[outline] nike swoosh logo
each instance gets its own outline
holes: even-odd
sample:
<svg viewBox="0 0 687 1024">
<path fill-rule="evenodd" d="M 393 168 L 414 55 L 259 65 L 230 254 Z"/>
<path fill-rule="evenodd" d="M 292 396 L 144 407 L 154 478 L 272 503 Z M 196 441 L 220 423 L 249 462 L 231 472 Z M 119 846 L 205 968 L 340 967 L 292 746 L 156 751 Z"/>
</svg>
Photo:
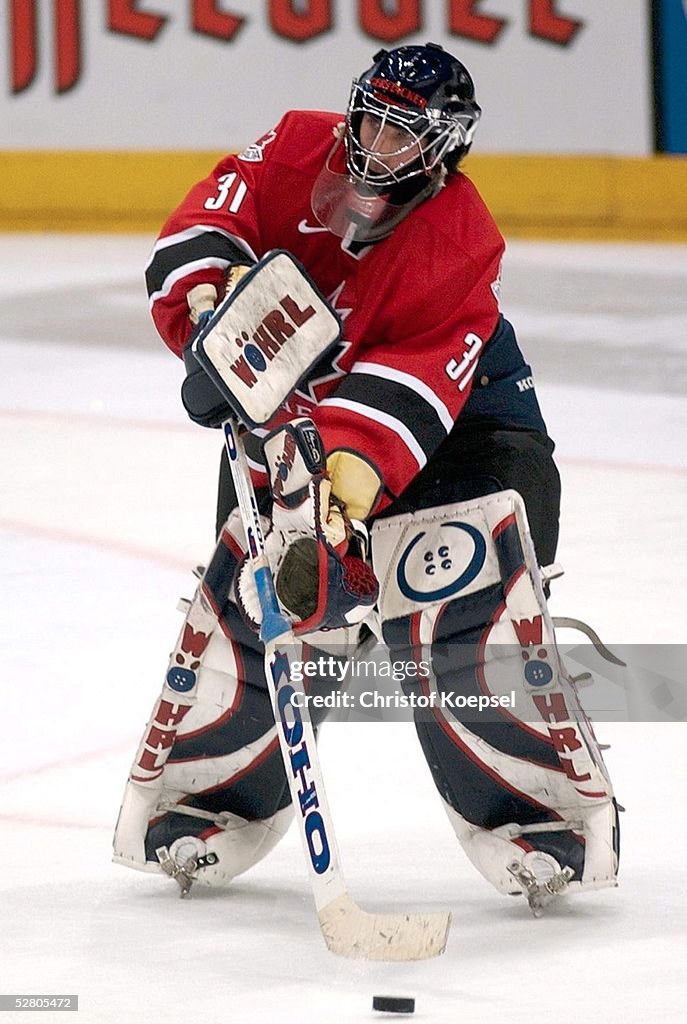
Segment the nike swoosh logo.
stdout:
<svg viewBox="0 0 687 1024">
<path fill-rule="evenodd" d="M 304 219 L 299 222 L 298 227 L 298 231 L 305 234 L 312 233 L 326 232 L 328 229 L 325 227 L 319 226 L 313 226 L 309 225 L 305 219 Z"/>
</svg>

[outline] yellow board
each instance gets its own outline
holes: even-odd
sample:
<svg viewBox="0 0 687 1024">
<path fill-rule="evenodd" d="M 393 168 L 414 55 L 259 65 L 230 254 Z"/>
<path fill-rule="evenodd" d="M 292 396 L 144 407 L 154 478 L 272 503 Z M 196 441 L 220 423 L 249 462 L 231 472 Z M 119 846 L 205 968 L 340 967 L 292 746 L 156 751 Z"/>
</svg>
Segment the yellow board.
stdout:
<svg viewBox="0 0 687 1024">
<path fill-rule="evenodd" d="M 687 156 L 628 158 L 580 156 L 470 155 L 464 168 L 484 196 L 506 237 L 646 240 L 687 243 Z M 205 175 L 224 154 L 208 152 L 130 152 L 0 151 L 0 231 L 61 231 L 142 232 L 154 234 L 194 182 Z"/>
</svg>

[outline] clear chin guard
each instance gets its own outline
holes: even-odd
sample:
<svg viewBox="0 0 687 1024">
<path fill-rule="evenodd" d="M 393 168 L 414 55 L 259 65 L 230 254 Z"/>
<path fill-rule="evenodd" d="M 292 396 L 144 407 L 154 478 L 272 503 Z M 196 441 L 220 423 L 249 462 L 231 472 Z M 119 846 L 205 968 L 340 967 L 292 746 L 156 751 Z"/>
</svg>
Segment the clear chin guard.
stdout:
<svg viewBox="0 0 687 1024">
<path fill-rule="evenodd" d="M 408 202 L 400 205 L 392 203 L 377 191 L 345 171 L 334 170 L 335 158 L 343 146 L 342 140 L 337 140 L 314 184 L 311 197 L 312 210 L 319 223 L 348 244 L 352 242 L 374 242 L 388 236 L 405 216 L 435 189 L 432 182 Z M 345 167 L 345 161 L 341 161 L 341 166 Z"/>
</svg>

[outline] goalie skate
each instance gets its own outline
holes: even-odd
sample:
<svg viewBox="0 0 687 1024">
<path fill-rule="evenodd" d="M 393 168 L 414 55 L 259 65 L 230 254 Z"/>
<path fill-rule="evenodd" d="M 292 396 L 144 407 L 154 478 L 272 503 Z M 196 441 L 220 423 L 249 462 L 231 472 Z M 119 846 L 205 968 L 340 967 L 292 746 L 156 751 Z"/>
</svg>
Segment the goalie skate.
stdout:
<svg viewBox="0 0 687 1024">
<path fill-rule="evenodd" d="M 525 894 L 534 917 L 541 917 L 547 905 L 560 896 L 564 894 L 570 881 L 574 876 L 574 870 L 567 866 L 562 869 L 553 857 L 537 851 L 520 861 L 514 861 L 509 865 L 508 870 Z M 529 864 L 525 863 L 528 857 L 532 859 Z"/>
<path fill-rule="evenodd" d="M 176 881 L 180 888 L 180 897 L 184 898 L 189 895 L 191 888 L 199 870 L 217 863 L 218 859 L 217 855 L 213 853 L 202 854 L 196 852 L 186 856 L 180 849 L 173 853 L 165 845 L 156 849 L 156 854 L 163 871 Z"/>
</svg>

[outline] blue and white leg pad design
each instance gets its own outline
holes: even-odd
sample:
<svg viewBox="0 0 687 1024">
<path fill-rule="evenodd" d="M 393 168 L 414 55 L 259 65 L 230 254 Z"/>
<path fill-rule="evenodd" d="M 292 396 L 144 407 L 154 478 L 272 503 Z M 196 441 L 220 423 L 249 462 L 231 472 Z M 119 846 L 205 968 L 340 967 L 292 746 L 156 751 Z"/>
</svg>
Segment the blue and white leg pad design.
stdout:
<svg viewBox="0 0 687 1024">
<path fill-rule="evenodd" d="M 223 884 L 245 871 L 267 854 L 285 833 L 292 819 L 270 701 L 265 687 L 262 650 L 239 614 L 232 600 L 231 584 L 235 568 L 243 553 L 241 527 L 237 512 L 227 523 L 206 571 L 186 609 L 185 619 L 169 660 L 161 693 L 140 741 L 126 786 L 114 839 L 114 860 L 123 865 L 150 872 L 163 872 L 164 850 L 177 869 L 194 862 L 193 879 L 206 884 Z"/>
<path fill-rule="evenodd" d="M 428 710 L 415 714 L 417 732 L 435 782 L 459 841 L 475 866 L 502 893 L 526 891 L 534 910 L 543 894 L 615 885 L 618 860 L 617 809 L 611 784 L 596 738 L 558 651 L 522 499 L 516 491 L 503 491 L 482 498 L 376 521 L 372 531 L 373 563 L 381 584 L 380 609 L 383 636 L 394 657 L 431 665 L 429 676 L 407 681 L 406 689 L 435 695 Z"/>
</svg>

